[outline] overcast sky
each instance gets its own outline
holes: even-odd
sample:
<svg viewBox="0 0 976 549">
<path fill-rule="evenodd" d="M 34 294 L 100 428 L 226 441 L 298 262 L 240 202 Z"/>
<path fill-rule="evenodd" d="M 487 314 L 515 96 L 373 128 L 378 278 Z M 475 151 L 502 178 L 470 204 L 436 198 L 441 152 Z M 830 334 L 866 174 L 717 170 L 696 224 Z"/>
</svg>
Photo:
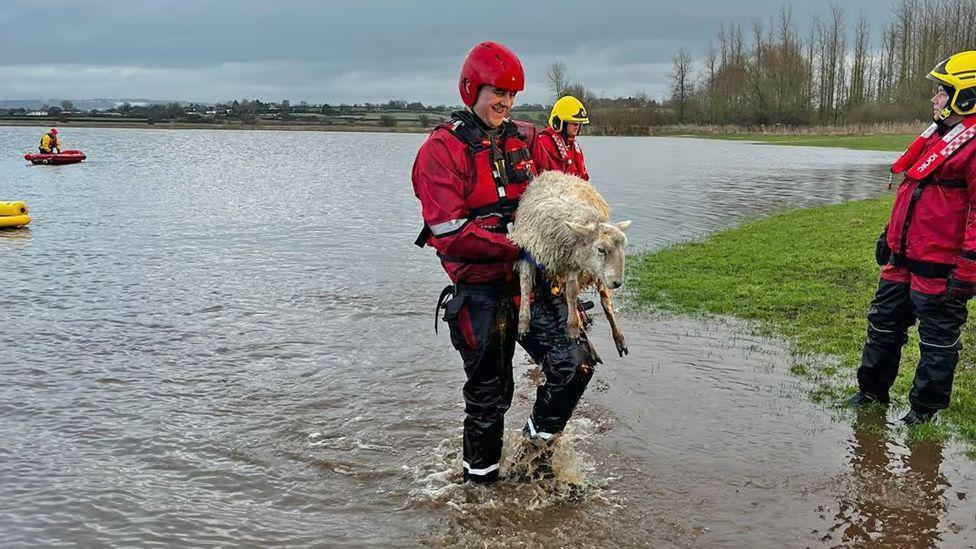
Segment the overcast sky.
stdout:
<svg viewBox="0 0 976 549">
<path fill-rule="evenodd" d="M 607 96 L 627 96 L 641 90 L 656 98 L 665 94 L 671 58 L 680 46 L 700 57 L 722 22 L 739 22 L 748 27 L 751 20 L 775 17 L 783 5 L 790 5 L 802 35 L 807 35 L 812 15 L 827 13 L 827 2 L 765 0 L 559 1 L 526 0 L 515 2 L 328 0 L 151 0 L 105 1 L 59 0 L 52 4 L 21 0 L 0 0 L 0 99 L 119 97 L 207 101 L 241 97 L 331 103 L 379 102 L 391 99 L 458 104 L 456 81 L 462 58 L 480 40 L 499 40 L 520 55 L 527 73 L 527 87 L 520 102 L 547 102 L 545 70 L 556 59 L 567 63 L 570 78 Z M 888 18 L 891 0 L 844 0 L 843 7 L 851 24 L 863 11 L 876 32 Z"/>
</svg>

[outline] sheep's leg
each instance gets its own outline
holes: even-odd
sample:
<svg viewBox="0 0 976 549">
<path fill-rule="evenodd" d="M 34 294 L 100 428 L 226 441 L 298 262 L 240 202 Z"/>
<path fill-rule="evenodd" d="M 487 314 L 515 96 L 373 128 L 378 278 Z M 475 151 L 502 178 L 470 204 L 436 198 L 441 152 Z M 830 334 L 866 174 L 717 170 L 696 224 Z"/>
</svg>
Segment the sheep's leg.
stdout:
<svg viewBox="0 0 976 549">
<path fill-rule="evenodd" d="M 629 353 L 623 334 L 620 330 L 616 320 L 611 297 L 610 292 L 601 282 L 597 281 L 597 289 L 600 295 L 601 304 L 611 329 L 613 339 L 618 353 L 621 357 Z"/>
<path fill-rule="evenodd" d="M 520 290 L 520 301 L 518 319 L 518 338 L 524 337 L 528 333 L 531 319 L 530 304 L 530 296 L 533 290 L 535 275 L 535 266 L 530 262 L 526 260 L 519 260 L 515 268 L 519 274 Z"/>
<path fill-rule="evenodd" d="M 580 317 L 577 310 L 577 302 L 580 291 L 579 282 L 576 274 L 571 274 L 566 278 L 565 285 L 564 294 L 567 304 L 568 313 L 567 324 L 567 333 L 571 339 L 578 339 L 580 336 Z"/>
</svg>

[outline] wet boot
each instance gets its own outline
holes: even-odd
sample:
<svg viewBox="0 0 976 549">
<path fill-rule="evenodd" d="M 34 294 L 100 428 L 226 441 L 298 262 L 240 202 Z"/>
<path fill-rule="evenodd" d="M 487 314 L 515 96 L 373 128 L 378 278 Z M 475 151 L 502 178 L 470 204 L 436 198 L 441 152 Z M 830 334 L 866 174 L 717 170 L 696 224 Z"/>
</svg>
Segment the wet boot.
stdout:
<svg viewBox="0 0 976 549">
<path fill-rule="evenodd" d="M 516 482 L 528 482 L 551 479 L 555 478 L 555 472 L 552 465 L 553 451 L 552 445 L 553 441 L 531 436 L 527 425 L 522 431 L 523 437 L 514 457 L 512 477 Z"/>
<path fill-rule="evenodd" d="M 861 407 L 871 405 L 879 405 L 886 406 L 890 403 L 888 398 L 882 399 L 864 391 L 858 391 L 857 393 L 843 400 L 839 404 L 840 406 L 849 407 Z"/>
<path fill-rule="evenodd" d="M 531 460 L 529 464 L 529 471 L 532 480 L 550 480 L 555 478 L 555 473 L 552 462 L 553 456 L 553 450 L 547 447 L 540 450 Z"/>
<path fill-rule="evenodd" d="M 913 408 L 900 420 L 907 426 L 914 426 L 930 422 L 934 417 L 937 411 L 933 410 L 922 410 Z"/>
</svg>

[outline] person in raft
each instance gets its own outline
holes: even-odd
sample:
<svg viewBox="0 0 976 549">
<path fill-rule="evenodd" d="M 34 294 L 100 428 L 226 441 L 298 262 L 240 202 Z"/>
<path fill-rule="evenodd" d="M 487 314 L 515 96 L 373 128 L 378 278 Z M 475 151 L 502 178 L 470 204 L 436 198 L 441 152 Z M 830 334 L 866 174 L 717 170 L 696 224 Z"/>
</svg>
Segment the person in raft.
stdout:
<svg viewBox="0 0 976 549">
<path fill-rule="evenodd" d="M 433 247 L 453 285 L 444 289 L 437 305 L 449 327 L 452 344 L 461 355 L 467 380 L 463 387 L 466 414 L 463 432 L 462 477 L 465 482 L 491 483 L 499 479 L 505 414 L 513 399 L 513 358 L 517 335 L 518 279 L 514 272 L 514 261 L 528 256 L 506 238 L 519 200 L 535 173 L 531 152 L 535 131 L 532 125 L 507 119 L 517 94 L 524 86 L 524 72 L 518 56 L 501 44 L 484 41 L 469 51 L 461 70 L 458 90 L 467 109 L 452 114 L 451 120 L 436 127 L 418 151 L 412 172 L 413 189 L 421 204 L 424 227 L 415 244 Z M 534 408 L 523 429 L 523 451 L 534 451 L 535 472 L 550 470 L 551 446 L 562 431 L 592 376 L 589 347 L 585 334 L 571 340 L 566 331 L 567 308 L 564 297 L 553 293 L 550 286 L 536 286 L 529 333 L 518 341 L 545 373 L 546 383 L 538 388 Z"/>
<path fill-rule="evenodd" d="M 867 315 L 867 337 L 857 375 L 860 390 L 844 402 L 849 405 L 889 404 L 889 389 L 897 377 L 902 348 L 908 339 L 907 329 L 918 321 L 920 356 L 909 397 L 911 409 L 901 420 L 910 426 L 930 421 L 938 411 L 949 406 L 954 374 L 961 347 L 960 334 L 967 317 L 967 301 L 976 294 L 976 197 L 976 78 L 976 50 L 957 53 L 937 65 L 927 76 L 936 83 L 932 102 L 934 123 L 914 141 L 905 153 L 892 165 L 891 172 L 906 174 L 897 191 L 890 219 L 876 246 L 878 265 L 883 265 L 879 285 Z"/>
<path fill-rule="evenodd" d="M 582 125 L 589 123 L 587 112 L 581 101 L 574 97 L 568 95 L 559 99 L 553 106 L 548 121 L 548 126 L 543 130 L 534 147 L 533 157 L 538 173 L 554 170 L 574 175 L 588 181 L 589 177 L 585 164 L 582 151 L 576 139 L 580 132 Z"/>
<path fill-rule="evenodd" d="M 43 135 L 40 141 L 39 148 L 39 152 L 42 154 L 53 154 L 60 153 L 61 149 L 58 137 L 58 130 L 55 128 L 51 128 L 48 132 Z"/>
</svg>

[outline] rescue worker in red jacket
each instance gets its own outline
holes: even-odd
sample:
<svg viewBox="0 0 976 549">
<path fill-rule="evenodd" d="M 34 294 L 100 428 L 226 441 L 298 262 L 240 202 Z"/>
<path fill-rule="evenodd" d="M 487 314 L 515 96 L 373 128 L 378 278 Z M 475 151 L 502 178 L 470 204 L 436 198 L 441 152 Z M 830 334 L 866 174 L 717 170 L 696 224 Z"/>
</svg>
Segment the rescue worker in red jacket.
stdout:
<svg viewBox="0 0 976 549">
<path fill-rule="evenodd" d="M 949 406 L 954 373 L 961 348 L 960 334 L 967 317 L 967 302 L 976 292 L 976 125 L 976 80 L 971 79 L 976 70 L 976 50 L 954 55 L 936 66 L 929 75 L 936 85 L 932 101 L 935 122 L 918 138 L 892 167 L 892 172 L 906 174 L 897 191 L 890 219 L 877 247 L 878 264 L 883 264 L 879 286 L 868 313 L 867 337 L 858 374 L 859 391 L 845 402 L 851 405 L 889 402 L 889 390 L 896 378 L 903 345 L 908 341 L 907 329 L 918 321 L 920 356 L 909 397 L 911 411 L 901 420 L 910 425 L 927 422 L 940 410 Z"/>
<path fill-rule="evenodd" d="M 502 44 L 483 42 L 471 49 L 460 72 L 459 91 L 467 110 L 453 113 L 451 120 L 435 128 L 418 152 L 412 172 L 413 189 L 421 204 L 424 228 L 416 243 L 433 247 L 453 285 L 446 288 L 437 303 L 440 310 L 444 298 L 451 297 L 443 307 L 452 343 L 461 355 L 467 380 L 463 388 L 466 415 L 463 438 L 463 479 L 474 482 L 493 482 L 499 478 L 505 412 L 510 408 L 514 388 L 512 363 L 517 333 L 517 308 L 513 298 L 519 293 L 513 265 L 522 252 L 506 238 L 520 197 L 535 174 L 530 151 L 535 129 L 529 124 L 511 122 L 507 117 L 517 93 L 524 88 L 524 72 L 517 56 Z M 538 388 L 535 407 L 524 430 L 532 440 L 546 442 L 562 431 L 592 375 L 592 369 L 581 367 L 590 355 L 585 335 L 573 341 L 566 334 L 566 301 L 545 285 L 536 287 L 530 332 L 518 342 L 543 369 L 547 382 Z"/>
<path fill-rule="evenodd" d="M 585 180 L 589 180 L 582 152 L 576 140 L 583 124 L 589 124 L 587 112 L 582 102 L 572 96 L 564 96 L 553 105 L 548 121 L 548 125 L 536 141 L 533 156 L 538 173 L 552 170 L 559 171 L 578 176 Z"/>
</svg>

